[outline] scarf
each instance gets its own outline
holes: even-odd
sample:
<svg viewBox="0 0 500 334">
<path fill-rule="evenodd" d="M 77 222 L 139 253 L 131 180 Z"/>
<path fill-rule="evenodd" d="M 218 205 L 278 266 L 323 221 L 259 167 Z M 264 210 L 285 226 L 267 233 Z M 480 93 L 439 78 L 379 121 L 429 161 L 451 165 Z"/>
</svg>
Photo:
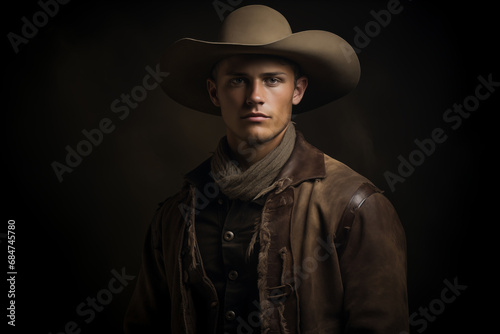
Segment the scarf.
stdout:
<svg viewBox="0 0 500 334">
<path fill-rule="evenodd" d="M 280 144 L 260 160 L 251 165 L 247 170 L 242 171 L 235 160 L 230 160 L 230 150 L 226 135 L 221 139 L 211 161 L 212 176 L 222 192 L 231 199 L 237 198 L 243 201 L 254 200 L 266 194 L 272 190 L 277 186 L 277 182 L 276 178 L 293 151 L 296 135 L 295 128 L 291 121 Z"/>
</svg>

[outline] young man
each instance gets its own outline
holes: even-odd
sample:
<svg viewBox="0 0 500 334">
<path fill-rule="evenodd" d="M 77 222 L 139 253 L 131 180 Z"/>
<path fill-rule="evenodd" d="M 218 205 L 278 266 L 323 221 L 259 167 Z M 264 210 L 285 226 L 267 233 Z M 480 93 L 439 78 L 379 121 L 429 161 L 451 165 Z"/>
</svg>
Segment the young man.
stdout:
<svg viewBox="0 0 500 334">
<path fill-rule="evenodd" d="M 408 317 L 406 283 L 406 250 L 404 232 L 394 209 L 385 197 L 366 179 L 307 143 L 291 122 L 291 115 L 321 106 L 346 94 L 355 87 L 359 78 L 359 63 L 352 48 L 340 37 L 325 31 L 306 31 L 293 34 L 285 18 L 270 7 L 255 5 L 240 8 L 229 15 L 222 26 L 220 42 L 208 42 L 183 38 L 169 49 L 162 63 L 162 70 L 170 73 L 162 85 L 168 95 L 183 105 L 203 112 L 221 115 L 227 130 L 213 156 L 187 175 L 184 188 L 160 206 L 146 238 L 141 271 L 125 320 L 125 333 L 361 333 L 398 334 L 408 330 Z"/>
</svg>

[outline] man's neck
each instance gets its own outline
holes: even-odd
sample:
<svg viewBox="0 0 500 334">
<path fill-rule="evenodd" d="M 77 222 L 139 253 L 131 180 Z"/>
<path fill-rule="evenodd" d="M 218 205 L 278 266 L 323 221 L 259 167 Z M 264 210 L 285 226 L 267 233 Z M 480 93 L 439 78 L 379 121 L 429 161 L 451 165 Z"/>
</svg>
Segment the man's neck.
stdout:
<svg viewBox="0 0 500 334">
<path fill-rule="evenodd" d="M 227 135 L 228 144 L 231 150 L 231 154 L 236 160 L 239 164 L 240 168 L 244 171 L 254 164 L 262 159 L 275 148 L 280 144 L 288 127 L 288 124 L 280 133 L 273 138 L 263 143 L 250 143 L 246 141 L 240 139 L 235 136 Z"/>
</svg>

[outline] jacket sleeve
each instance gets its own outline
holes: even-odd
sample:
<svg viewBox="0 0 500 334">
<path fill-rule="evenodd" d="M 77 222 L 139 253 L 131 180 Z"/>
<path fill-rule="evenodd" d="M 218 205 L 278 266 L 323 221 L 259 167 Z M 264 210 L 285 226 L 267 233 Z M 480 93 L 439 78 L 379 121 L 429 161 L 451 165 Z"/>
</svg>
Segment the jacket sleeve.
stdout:
<svg viewBox="0 0 500 334">
<path fill-rule="evenodd" d="M 162 252 L 161 229 L 158 211 L 147 232 L 145 239 L 142 257 L 142 263 L 135 288 L 128 307 L 124 320 L 124 334 L 170 333 L 171 304 L 164 263 Z"/>
<path fill-rule="evenodd" d="M 368 198 L 357 212 L 349 236 L 345 251 L 340 261 L 344 289 L 345 333 L 399 334 L 409 331 L 409 317 L 407 297 L 406 260 L 406 241 L 404 231 L 394 208 L 385 196 L 381 194 L 374 194 Z"/>
</svg>

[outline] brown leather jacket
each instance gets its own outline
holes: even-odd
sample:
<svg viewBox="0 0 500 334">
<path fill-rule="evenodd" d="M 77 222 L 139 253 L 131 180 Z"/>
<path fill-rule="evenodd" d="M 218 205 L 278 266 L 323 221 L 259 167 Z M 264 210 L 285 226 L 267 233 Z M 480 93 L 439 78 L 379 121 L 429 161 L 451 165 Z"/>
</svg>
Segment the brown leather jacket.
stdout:
<svg viewBox="0 0 500 334">
<path fill-rule="evenodd" d="M 295 146 L 291 156 L 280 173 L 280 186 L 267 195 L 262 212 L 262 219 L 257 227 L 260 245 L 258 271 L 258 280 L 262 333 L 361 333 L 398 334 L 409 330 L 406 277 L 406 245 L 404 232 L 395 210 L 386 197 L 379 193 L 370 196 L 356 212 L 348 241 L 340 258 L 337 253 L 335 242 L 336 231 L 343 212 L 351 197 L 358 187 L 367 180 L 343 164 L 321 152 L 306 142 L 298 131 Z M 217 194 L 218 189 L 213 181 L 197 188 L 188 180 L 180 193 L 168 199 L 161 205 L 147 234 L 141 270 L 125 319 L 125 333 L 213 333 L 216 325 L 199 328 L 198 317 L 217 319 L 219 310 L 215 289 L 204 273 L 194 231 L 196 215 L 204 206 L 205 200 Z M 203 178 L 210 174 L 210 164 L 205 162 L 192 172 L 191 176 Z M 195 293 L 188 282 L 197 281 L 205 288 Z M 206 306 L 194 301 L 201 292 Z M 248 324 L 241 323 L 241 333 L 248 333 Z M 242 320 L 256 323 L 255 318 Z"/>
</svg>

